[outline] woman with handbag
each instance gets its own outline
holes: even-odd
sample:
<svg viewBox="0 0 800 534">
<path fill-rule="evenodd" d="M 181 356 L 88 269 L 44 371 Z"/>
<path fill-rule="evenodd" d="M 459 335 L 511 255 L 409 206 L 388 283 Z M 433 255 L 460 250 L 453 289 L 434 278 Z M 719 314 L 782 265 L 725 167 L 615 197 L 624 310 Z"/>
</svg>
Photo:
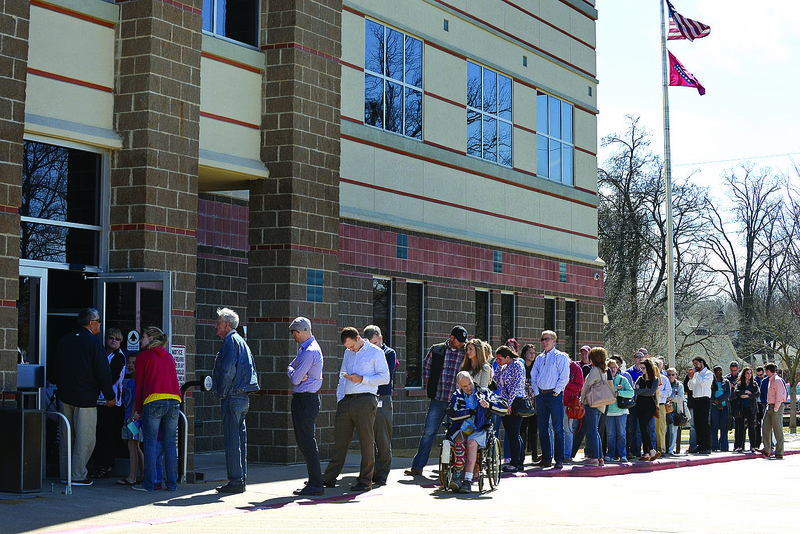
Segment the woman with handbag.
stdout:
<svg viewBox="0 0 800 534">
<path fill-rule="evenodd" d="M 611 373 L 613 386 L 617 396 L 616 402 L 609 405 L 606 420 L 608 452 L 605 458 L 606 462 L 616 461 L 627 462 L 626 443 L 626 424 L 629 406 L 635 406 L 633 399 L 634 391 L 628 380 L 620 374 L 617 362 L 613 359 L 609 359 L 606 363 L 608 369 Z"/>
<path fill-rule="evenodd" d="M 744 427 L 747 426 L 751 453 L 756 450 L 756 444 L 755 423 L 758 412 L 757 402 L 760 395 L 760 389 L 755 379 L 754 381 L 752 368 L 746 366 L 739 375 L 733 395 L 737 402 L 733 413 L 736 429 L 735 435 L 737 440 L 734 444 L 734 452 L 744 452 Z"/>
<path fill-rule="evenodd" d="M 668 401 L 673 405 L 673 424 L 667 425 L 666 442 L 667 447 L 666 451 L 669 456 L 675 454 L 675 447 L 680 426 L 675 419 L 682 419 L 675 416 L 678 413 L 684 415 L 684 390 L 682 382 L 677 379 L 677 370 L 674 368 L 668 368 L 667 375 L 671 391 Z"/>
<path fill-rule="evenodd" d="M 656 397 L 659 385 L 659 377 L 657 369 L 651 358 L 648 358 L 642 361 L 643 369 L 643 374 L 635 381 L 634 390 L 636 397 L 636 412 L 637 420 L 641 429 L 642 440 L 644 455 L 639 459 L 643 461 L 653 461 L 661 456 L 660 452 L 656 451 L 649 431 L 648 430 L 650 422 L 658 409 Z"/>
<path fill-rule="evenodd" d="M 590 349 L 589 357 L 592 367 L 585 379 L 581 394 L 581 401 L 585 409 L 584 421 L 587 426 L 587 455 L 590 459 L 587 465 L 594 466 L 603 466 L 604 462 L 598 426 L 600 417 L 604 412 L 606 406 L 614 402 L 616 396 L 608 376 L 606 368 L 607 352 L 601 346 Z"/>
<path fill-rule="evenodd" d="M 522 359 L 510 348 L 504 345 L 498 348 L 495 354 L 497 365 L 495 380 L 498 386 L 496 394 L 508 403 L 507 414 L 501 418 L 509 442 L 510 454 L 510 462 L 502 468 L 503 472 L 520 472 L 524 470 L 523 463 L 522 441 L 520 435 L 520 429 L 522 417 L 513 412 L 514 399 L 520 398 L 527 399 L 527 395 L 525 391 L 525 366 Z"/>
</svg>

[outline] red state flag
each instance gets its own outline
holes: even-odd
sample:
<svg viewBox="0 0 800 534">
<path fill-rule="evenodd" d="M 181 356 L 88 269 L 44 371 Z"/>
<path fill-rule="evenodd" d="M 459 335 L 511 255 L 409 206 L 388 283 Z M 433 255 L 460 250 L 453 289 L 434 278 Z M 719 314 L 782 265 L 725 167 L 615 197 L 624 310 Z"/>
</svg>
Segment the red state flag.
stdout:
<svg viewBox="0 0 800 534">
<path fill-rule="evenodd" d="M 706 91 L 694 75 L 687 70 L 683 66 L 672 53 L 668 51 L 669 57 L 669 86 L 683 86 L 696 88 L 700 95 L 704 95 Z"/>
</svg>

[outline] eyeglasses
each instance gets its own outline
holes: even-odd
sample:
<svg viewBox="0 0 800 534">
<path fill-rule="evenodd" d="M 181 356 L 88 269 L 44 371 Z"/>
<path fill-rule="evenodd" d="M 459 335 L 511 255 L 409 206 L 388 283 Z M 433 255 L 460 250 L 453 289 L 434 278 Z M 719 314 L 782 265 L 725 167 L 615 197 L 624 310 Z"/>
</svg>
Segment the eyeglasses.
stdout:
<svg viewBox="0 0 800 534">
<path fill-rule="evenodd" d="M 544 337 L 539 340 L 543 343 L 547 341 L 553 340 L 553 338 L 545 337 Z"/>
<path fill-rule="evenodd" d="M 121 338 L 113 336 L 108 336 L 107 340 L 108 339 L 110 341 L 115 341 L 120 342 L 121 340 Z"/>
<path fill-rule="evenodd" d="M 668 376 L 677 376 L 676 373 L 668 373 Z"/>
</svg>

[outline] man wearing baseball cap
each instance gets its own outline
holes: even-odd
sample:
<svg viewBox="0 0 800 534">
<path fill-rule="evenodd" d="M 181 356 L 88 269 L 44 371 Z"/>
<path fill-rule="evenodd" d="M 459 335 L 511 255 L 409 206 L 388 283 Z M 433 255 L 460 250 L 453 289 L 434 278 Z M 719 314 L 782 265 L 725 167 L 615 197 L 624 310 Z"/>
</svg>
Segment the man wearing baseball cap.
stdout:
<svg viewBox="0 0 800 534">
<path fill-rule="evenodd" d="M 423 432 L 417 452 L 413 459 L 411 468 L 406 470 L 405 474 L 411 476 L 421 475 L 424 467 L 428 461 L 434 440 L 442 424 L 452 394 L 456 387 L 456 376 L 464 357 L 464 346 L 467 340 L 467 330 L 461 325 L 454 327 L 447 341 L 432 346 L 425 357 L 423 364 L 423 378 L 430 401 Z"/>
<path fill-rule="evenodd" d="M 297 445 L 307 461 L 308 481 L 304 488 L 293 491 L 295 495 L 322 495 L 324 491 L 318 448 L 315 435 L 315 421 L 320 409 L 320 400 L 318 392 L 322 383 L 323 356 L 320 346 L 311 333 L 311 322 L 306 317 L 298 317 L 289 325 L 289 330 L 295 341 L 300 344 L 297 355 L 287 368 L 287 373 L 293 385 L 293 393 L 291 407 L 292 419 Z"/>
</svg>

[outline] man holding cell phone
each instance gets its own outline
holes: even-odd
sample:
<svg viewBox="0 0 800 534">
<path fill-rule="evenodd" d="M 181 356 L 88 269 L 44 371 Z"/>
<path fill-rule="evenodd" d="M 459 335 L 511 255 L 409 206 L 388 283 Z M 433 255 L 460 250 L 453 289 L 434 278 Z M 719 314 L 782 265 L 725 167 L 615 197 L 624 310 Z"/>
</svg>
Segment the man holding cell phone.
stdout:
<svg viewBox="0 0 800 534">
<path fill-rule="evenodd" d="M 343 358 L 337 390 L 337 409 L 335 418 L 334 453 L 323 475 L 324 486 L 331 488 L 336 486 L 336 480 L 344 465 L 348 449 L 353 437 L 354 430 L 358 433 L 361 452 L 361 468 L 356 484 L 349 489 L 355 492 L 363 492 L 371 490 L 375 464 L 374 423 L 378 400 L 377 394 L 378 386 L 389 383 L 390 374 L 384 352 L 378 347 L 361 338 L 358 331 L 352 327 L 347 327 L 342 330 L 340 338 L 346 349 Z"/>
</svg>

